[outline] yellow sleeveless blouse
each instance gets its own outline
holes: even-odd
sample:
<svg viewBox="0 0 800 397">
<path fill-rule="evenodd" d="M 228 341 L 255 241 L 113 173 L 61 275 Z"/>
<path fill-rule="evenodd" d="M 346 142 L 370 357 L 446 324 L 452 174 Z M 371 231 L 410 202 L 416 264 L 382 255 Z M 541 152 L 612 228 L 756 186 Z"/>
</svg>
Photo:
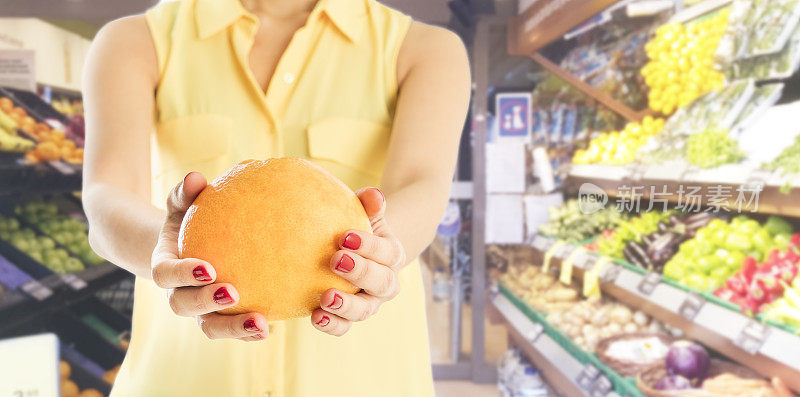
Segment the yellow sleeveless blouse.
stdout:
<svg viewBox="0 0 800 397">
<path fill-rule="evenodd" d="M 385 163 L 397 95 L 396 58 L 412 19 L 373 0 L 320 0 L 303 28 L 297 31 L 279 62 L 265 96 L 248 69 L 248 54 L 259 22 L 235 0 L 185 0 L 158 5 L 145 14 L 157 53 L 161 79 L 156 94 L 157 129 L 152 137 L 152 204 L 163 207 L 168 190 L 190 171 L 200 171 L 211 179 L 242 159 L 287 156 L 306 158 L 334 173 L 353 189 L 378 185 Z M 269 336 L 263 343 L 207 339 L 193 318 L 177 317 L 169 308 L 166 293 L 149 280 L 136 279 L 132 341 L 111 396 L 251 396 L 288 397 L 389 396 L 408 397 L 433 395 L 424 298 L 419 266 L 415 261 L 401 272 L 402 294 L 384 305 L 376 316 L 355 325 L 345 336 L 336 338 L 315 330 L 307 318 L 271 323 Z"/>
</svg>

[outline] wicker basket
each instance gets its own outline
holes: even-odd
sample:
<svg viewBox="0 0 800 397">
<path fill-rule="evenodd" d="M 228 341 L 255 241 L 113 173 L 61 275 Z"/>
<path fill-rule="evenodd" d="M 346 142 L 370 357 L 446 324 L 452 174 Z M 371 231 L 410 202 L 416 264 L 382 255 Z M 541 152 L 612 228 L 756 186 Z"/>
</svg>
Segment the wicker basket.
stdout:
<svg viewBox="0 0 800 397">
<path fill-rule="evenodd" d="M 709 395 L 702 389 L 691 389 L 667 391 L 653 389 L 658 381 L 667 375 L 667 371 L 664 365 L 652 367 L 638 374 L 636 378 L 637 386 L 642 393 L 649 397 L 663 397 L 698 396 Z M 754 371 L 746 367 L 726 361 L 717 359 L 711 359 L 709 371 L 706 378 L 711 378 L 724 373 L 729 373 L 742 378 L 759 379 L 764 379 Z"/>
<path fill-rule="evenodd" d="M 634 377 L 641 372 L 655 366 L 663 366 L 663 359 L 658 359 L 650 363 L 634 363 L 608 356 L 606 352 L 610 345 L 615 342 L 625 340 L 641 339 L 655 337 L 659 338 L 664 344 L 668 346 L 672 343 L 674 339 L 666 334 L 647 332 L 622 333 L 599 341 L 596 348 L 596 352 L 600 360 L 622 376 L 629 377 Z"/>
</svg>

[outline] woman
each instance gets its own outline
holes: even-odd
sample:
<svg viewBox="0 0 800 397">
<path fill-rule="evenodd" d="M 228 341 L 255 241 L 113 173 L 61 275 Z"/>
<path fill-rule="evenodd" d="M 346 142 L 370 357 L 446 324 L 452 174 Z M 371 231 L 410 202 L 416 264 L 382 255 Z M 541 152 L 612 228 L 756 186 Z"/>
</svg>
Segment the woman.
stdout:
<svg viewBox="0 0 800 397">
<path fill-rule="evenodd" d="M 87 134 L 83 198 L 90 225 L 90 241 L 96 252 L 137 276 L 131 345 L 113 390 L 112 396 L 430 396 L 432 389 L 423 293 L 417 256 L 430 241 L 447 201 L 460 133 L 468 104 L 470 82 L 467 57 L 459 38 L 448 31 L 417 22 L 372 0 L 184 0 L 159 5 L 144 14 L 111 22 L 99 32 L 88 57 L 84 80 Z M 342 235 L 340 251 L 331 259 L 331 270 L 364 290 L 355 296 L 331 289 L 321 296 L 320 307 L 308 318 L 269 323 L 259 314 L 221 315 L 214 312 L 237 304 L 236 285 L 215 283 L 214 264 L 191 258 L 178 260 L 176 235 L 184 212 L 209 179 L 246 158 L 305 157 L 335 174 L 353 189 L 377 185 L 358 194 L 373 223 L 373 232 Z"/>
</svg>

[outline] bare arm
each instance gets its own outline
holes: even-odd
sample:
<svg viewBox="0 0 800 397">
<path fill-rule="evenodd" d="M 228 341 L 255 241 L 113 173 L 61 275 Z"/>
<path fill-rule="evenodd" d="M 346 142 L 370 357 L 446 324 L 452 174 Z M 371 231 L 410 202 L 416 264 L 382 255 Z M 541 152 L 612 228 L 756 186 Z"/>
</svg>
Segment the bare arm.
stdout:
<svg viewBox="0 0 800 397">
<path fill-rule="evenodd" d="M 394 124 L 382 186 L 388 202 L 386 217 L 395 234 L 404 245 L 407 259 L 416 258 L 432 239 L 446 207 L 457 156 L 459 139 L 468 108 L 471 88 L 471 80 L 467 54 L 459 37 L 448 31 L 414 21 L 409 31 L 400 52 L 398 66 L 399 95 Z"/>
<path fill-rule="evenodd" d="M 344 335 L 355 321 L 365 320 L 377 312 L 382 304 L 396 297 L 400 290 L 398 272 L 429 244 L 446 206 L 457 155 L 458 143 L 467 110 L 471 85 L 468 61 L 464 47 L 459 38 L 450 31 L 414 22 L 400 50 L 398 62 L 399 95 L 386 167 L 382 184 L 384 197 L 375 189 L 362 189 L 358 195 L 372 223 L 372 233 L 353 230 L 345 232 L 339 242 L 340 249 L 331 259 L 331 270 L 364 290 L 354 295 L 331 288 L 321 295 L 320 308 L 312 313 L 311 322 L 320 331 L 334 335 Z"/>
<path fill-rule="evenodd" d="M 154 126 L 154 93 L 158 78 L 158 69 L 155 51 L 144 17 L 134 16 L 112 22 L 101 30 L 92 44 L 84 70 L 84 92 L 87 137 L 85 151 L 83 202 L 90 225 L 89 237 L 92 248 L 101 256 L 140 277 L 151 278 L 150 259 L 165 213 L 150 204 L 150 156 L 149 139 Z"/>
</svg>

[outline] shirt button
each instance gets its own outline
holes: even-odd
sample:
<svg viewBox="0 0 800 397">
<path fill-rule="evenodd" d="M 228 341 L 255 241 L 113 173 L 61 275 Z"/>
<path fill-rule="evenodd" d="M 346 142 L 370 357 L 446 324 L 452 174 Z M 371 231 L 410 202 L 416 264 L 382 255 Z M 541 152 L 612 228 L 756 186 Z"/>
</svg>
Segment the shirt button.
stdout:
<svg viewBox="0 0 800 397">
<path fill-rule="evenodd" d="M 295 75 L 294 74 L 290 72 L 286 72 L 283 76 L 283 81 L 287 84 L 291 84 L 293 83 L 295 79 Z"/>
</svg>

